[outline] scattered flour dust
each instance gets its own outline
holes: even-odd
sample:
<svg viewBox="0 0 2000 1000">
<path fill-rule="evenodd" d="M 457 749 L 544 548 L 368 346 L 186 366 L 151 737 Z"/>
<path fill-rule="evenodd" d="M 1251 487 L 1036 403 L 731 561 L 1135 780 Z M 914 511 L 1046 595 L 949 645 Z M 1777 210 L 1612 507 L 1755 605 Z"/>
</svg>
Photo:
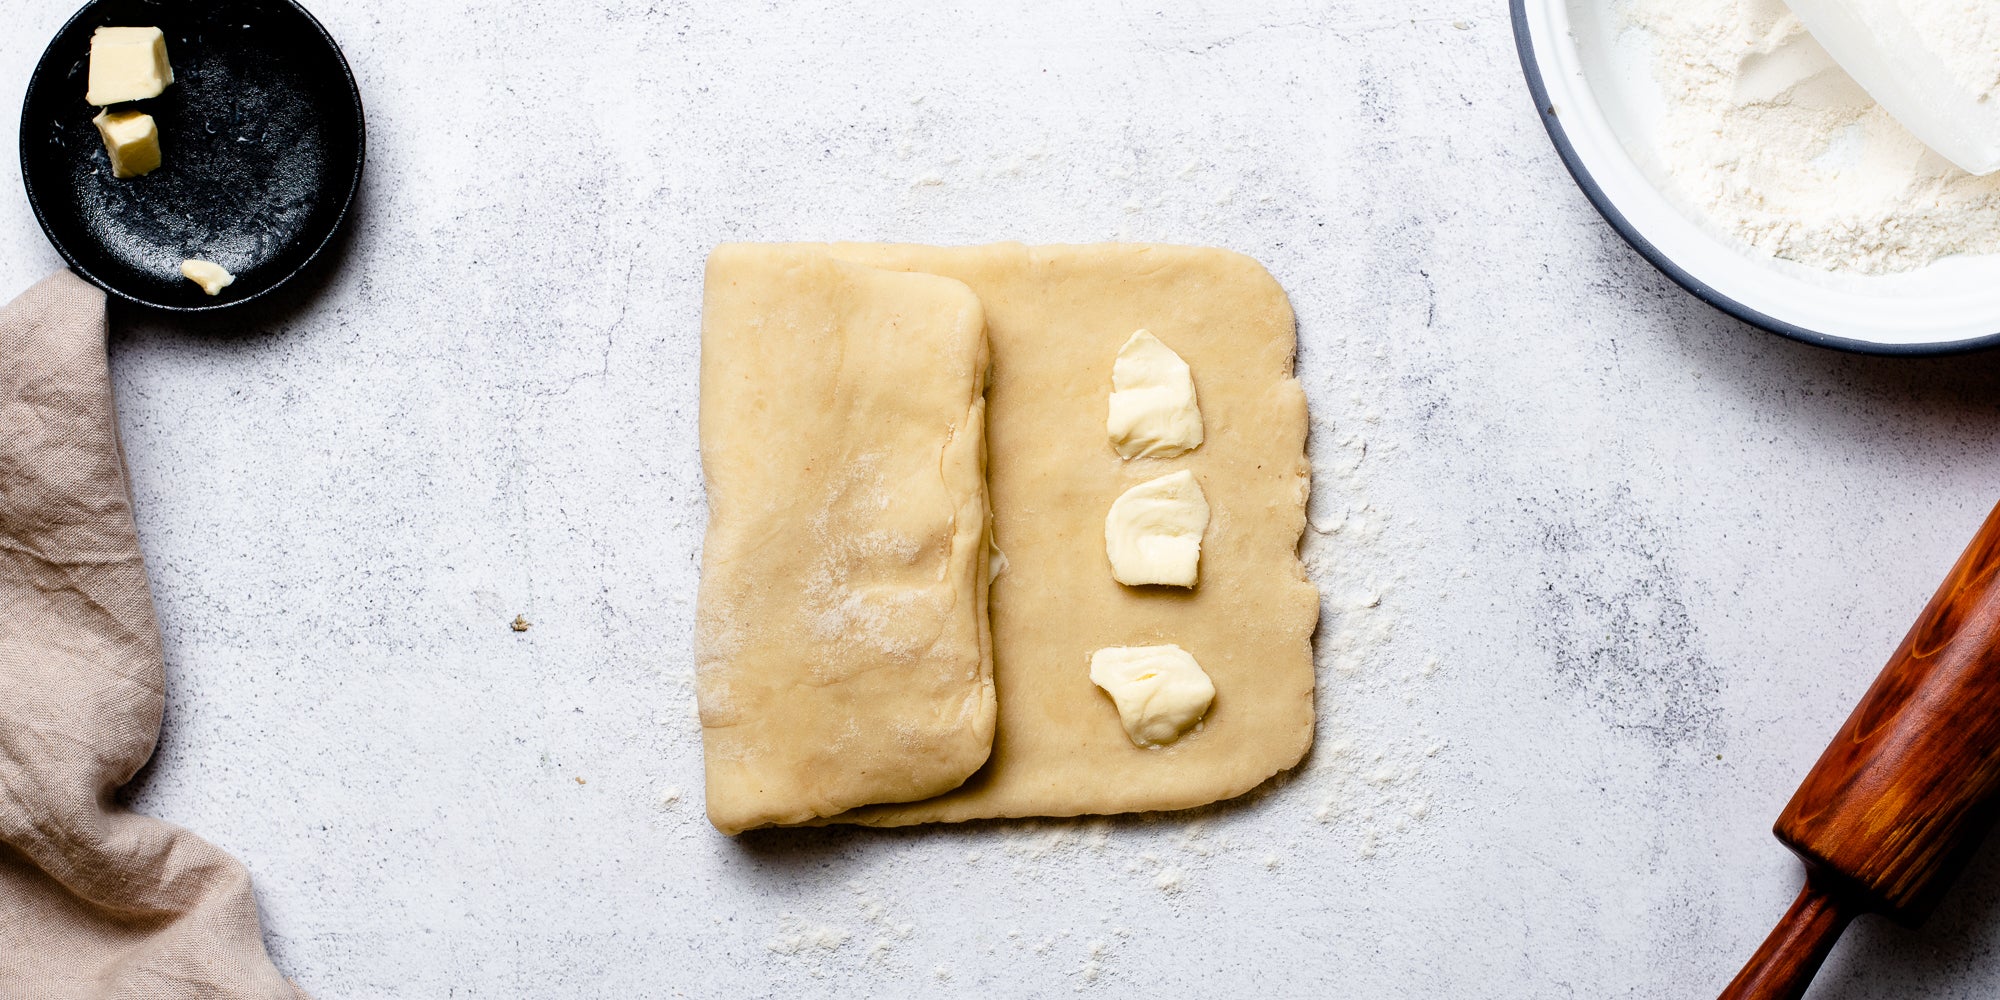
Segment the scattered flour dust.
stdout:
<svg viewBox="0 0 2000 1000">
<path fill-rule="evenodd" d="M 1107 942 L 1100 940 L 1092 940 L 1086 947 L 1084 964 L 1076 971 L 1080 982 L 1078 988 L 1079 992 L 1084 986 L 1096 983 L 1105 971 L 1105 962 L 1109 949 Z"/>
<path fill-rule="evenodd" d="M 833 953 L 844 947 L 852 937 L 852 932 L 845 928 L 832 925 L 799 920 L 787 916 L 782 919 L 778 935 L 767 942 L 767 949 L 776 954 L 789 957 L 810 957 L 815 953 Z"/>
<path fill-rule="evenodd" d="M 1315 641 L 1318 717 L 1314 750 L 1293 779 L 1303 786 L 1305 811 L 1338 844 L 1364 860 L 1395 849 L 1416 835 L 1421 820 L 1429 816 L 1432 794 L 1426 771 L 1445 743 L 1410 711 L 1436 680 L 1436 661 L 1399 639 L 1399 594 L 1407 583 L 1407 546 L 1417 526 L 1395 521 L 1374 503 L 1373 469 L 1394 449 L 1393 439 L 1380 433 L 1382 417 L 1371 401 L 1383 392 L 1376 366 L 1335 362 L 1315 398 L 1342 401 L 1345 406 L 1317 405 L 1310 442 L 1314 481 L 1302 554 L 1310 576 L 1322 589 L 1322 619 Z M 1338 353 L 1359 357 L 1375 350 L 1364 340 L 1342 338 Z M 1263 867 L 1276 872 L 1285 859 L 1274 852 L 1263 857 Z"/>
<path fill-rule="evenodd" d="M 1642 32 L 1653 53 L 1654 73 L 1665 101 L 1658 142 L 1663 164 L 1679 195 L 1715 224 L 1764 253 L 1825 270 L 1876 274 L 1915 269 L 1946 255 L 2000 253 L 2000 174 L 1981 178 L 1965 173 L 1912 136 L 1842 71 L 1781 0 L 1621 0 L 1627 25 Z M 2000 98 L 2000 5 L 1988 0 L 1894 0 L 1960 81 Z"/>
<path fill-rule="evenodd" d="M 817 979 L 838 972 L 889 963 L 900 944 L 909 940 L 917 930 L 915 923 L 894 919 L 886 902 L 874 894 L 866 883 L 850 882 L 849 886 L 859 924 L 846 924 L 826 921 L 823 914 L 815 920 L 788 913 L 780 914 L 776 933 L 765 942 L 767 950 L 782 960 L 800 964 Z M 851 947 L 858 934 L 868 940 L 865 949 Z"/>
<path fill-rule="evenodd" d="M 1080 848 L 1099 853 L 1106 849 L 1110 840 L 1112 821 L 1106 817 L 1083 820 L 1029 821 L 1008 827 L 1003 834 L 1003 849 L 1008 855 L 1023 861 L 1036 861 L 1053 855 L 1066 853 Z"/>
</svg>

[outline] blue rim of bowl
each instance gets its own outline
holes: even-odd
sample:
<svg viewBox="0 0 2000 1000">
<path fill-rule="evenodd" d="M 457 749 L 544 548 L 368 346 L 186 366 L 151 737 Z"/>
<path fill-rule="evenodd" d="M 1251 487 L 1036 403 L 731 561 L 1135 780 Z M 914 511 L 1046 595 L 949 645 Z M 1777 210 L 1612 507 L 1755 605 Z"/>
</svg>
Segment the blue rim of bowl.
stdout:
<svg viewBox="0 0 2000 1000">
<path fill-rule="evenodd" d="M 29 185 L 27 195 L 32 213 L 45 236 L 70 270 L 112 297 L 158 312 L 189 314 L 214 313 L 264 299 L 312 267 L 348 226 L 366 166 L 366 118 L 358 83 L 341 47 L 321 22 L 297 0 L 281 0 L 285 5 L 297 11 L 327 44 L 340 68 L 352 100 L 356 116 L 355 140 L 357 165 L 334 220 L 327 232 L 296 267 L 256 293 L 215 303 L 196 306 L 173 305 L 150 301 L 118 288 L 91 271 L 66 244 L 56 238 L 38 192 Z M 98 7 L 98 0 L 89 0 L 57 29 L 56 38 Z M 48 56 L 47 49 L 35 62 L 24 103 L 26 108 L 40 82 L 40 68 Z M 24 131 L 20 146 L 24 184 L 27 176 L 27 145 Z"/>
<path fill-rule="evenodd" d="M 1533 38 L 1527 21 L 1526 0 L 1510 0 L 1512 23 L 1519 59 L 1538 114 L 1569 174 L 1606 222 L 1650 264 L 1703 302 L 1739 320 L 1787 338 L 1820 347 L 1860 354 L 1891 356 L 1939 356 L 1970 353 L 2000 347 L 2000 332 L 1969 339 L 1922 344 L 1886 344 L 1835 336 L 1783 321 L 1740 303 L 1691 275 L 1646 238 L 1620 211 L 1584 165 L 1552 108 L 1545 79 L 1533 50 Z"/>
</svg>

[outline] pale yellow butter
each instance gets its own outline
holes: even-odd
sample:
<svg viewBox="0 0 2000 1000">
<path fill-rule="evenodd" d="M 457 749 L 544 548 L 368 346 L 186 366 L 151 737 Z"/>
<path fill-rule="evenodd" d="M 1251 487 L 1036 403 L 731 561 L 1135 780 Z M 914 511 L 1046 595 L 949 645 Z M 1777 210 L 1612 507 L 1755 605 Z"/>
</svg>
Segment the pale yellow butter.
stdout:
<svg viewBox="0 0 2000 1000">
<path fill-rule="evenodd" d="M 205 260 L 192 259 L 183 261 L 180 271 L 184 277 L 198 284 L 207 295 L 214 296 L 234 282 L 235 278 L 231 273 L 218 264 Z"/>
<path fill-rule="evenodd" d="M 1211 512 L 1204 493 L 1191 472 L 1179 471 L 1130 488 L 1113 503 L 1106 520 L 1107 553 L 1115 580 L 1126 585 L 1167 585 L 1191 588 L 1196 586 L 1201 543 Z"/>
<path fill-rule="evenodd" d="M 90 54 L 86 100 L 93 105 L 102 106 L 157 97 L 175 80 L 167 54 L 163 32 L 158 27 L 99 27 L 93 35 Z"/>
<path fill-rule="evenodd" d="M 1146 329 L 1136 331 L 1119 350 L 1113 368 L 1113 390 L 1109 397 L 1107 429 L 1113 448 L 1124 458 L 1173 458 L 1192 450 L 1203 442 L 1203 427 L 1189 366 L 1172 350 Z"/>
<path fill-rule="evenodd" d="M 1091 657 L 1090 680 L 1112 697 L 1130 741 L 1140 747 L 1158 747 L 1175 742 L 1204 717 L 1216 696 L 1213 682 L 1192 655 L 1176 644 L 1132 647 L 1111 647 L 1097 650 Z"/>
<path fill-rule="evenodd" d="M 149 115 L 137 112 L 113 112 L 107 109 L 99 112 L 93 120 L 104 143 L 115 178 L 127 178 L 141 176 L 159 167 L 162 161 L 157 128 L 154 119 Z"/>
</svg>

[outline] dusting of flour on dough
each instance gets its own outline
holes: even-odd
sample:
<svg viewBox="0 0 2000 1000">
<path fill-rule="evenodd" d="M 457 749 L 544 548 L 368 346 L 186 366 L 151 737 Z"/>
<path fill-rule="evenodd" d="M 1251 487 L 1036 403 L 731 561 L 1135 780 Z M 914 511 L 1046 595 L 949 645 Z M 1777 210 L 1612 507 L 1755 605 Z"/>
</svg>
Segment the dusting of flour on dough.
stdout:
<svg viewBox="0 0 2000 1000">
<path fill-rule="evenodd" d="M 953 592 L 943 587 L 915 588 L 898 584 L 854 585 L 853 579 L 878 579 L 880 568 L 916 565 L 925 554 L 926 540 L 892 529 L 855 530 L 852 519 L 860 512 L 890 514 L 892 493 L 881 471 L 883 455 L 869 454 L 852 459 L 808 527 L 822 556 L 802 583 L 803 612 L 814 638 L 827 643 L 859 645 L 898 662 L 914 659 L 932 646 L 937 638 L 934 622 L 949 616 Z M 826 684 L 842 679 L 816 667 L 816 679 Z M 912 633 L 905 624 L 916 623 L 920 628 Z"/>
<path fill-rule="evenodd" d="M 1981 178 L 1965 173 L 1912 136 L 1836 65 L 1781 0 L 1622 0 L 1626 21 L 1650 42 L 1655 74 L 1666 102 L 1658 137 L 1659 152 L 1673 187 L 1697 214 L 1761 252 L 1826 270 L 1877 273 L 1911 270 L 1953 253 L 2000 253 L 2000 174 Z M 2000 7 L 1987 0 L 1900 0 L 1922 32 L 1954 40 L 1940 48 L 1955 74 L 2000 84 Z"/>
</svg>

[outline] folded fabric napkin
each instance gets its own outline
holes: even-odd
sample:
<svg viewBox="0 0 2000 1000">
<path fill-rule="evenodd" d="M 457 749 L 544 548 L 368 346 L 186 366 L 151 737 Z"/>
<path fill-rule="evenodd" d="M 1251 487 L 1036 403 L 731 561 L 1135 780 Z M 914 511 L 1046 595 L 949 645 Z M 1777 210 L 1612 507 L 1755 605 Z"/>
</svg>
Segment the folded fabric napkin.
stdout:
<svg viewBox="0 0 2000 1000">
<path fill-rule="evenodd" d="M 67 271 L 49 277 L 0 311 L 0 996 L 46 998 L 297 998 L 305 995 L 278 973 L 265 953 L 247 869 L 186 829 L 115 806 L 113 793 L 136 773 L 155 749 L 163 709 L 164 677 L 161 642 L 139 550 L 109 384 L 105 298 Z"/>
</svg>

